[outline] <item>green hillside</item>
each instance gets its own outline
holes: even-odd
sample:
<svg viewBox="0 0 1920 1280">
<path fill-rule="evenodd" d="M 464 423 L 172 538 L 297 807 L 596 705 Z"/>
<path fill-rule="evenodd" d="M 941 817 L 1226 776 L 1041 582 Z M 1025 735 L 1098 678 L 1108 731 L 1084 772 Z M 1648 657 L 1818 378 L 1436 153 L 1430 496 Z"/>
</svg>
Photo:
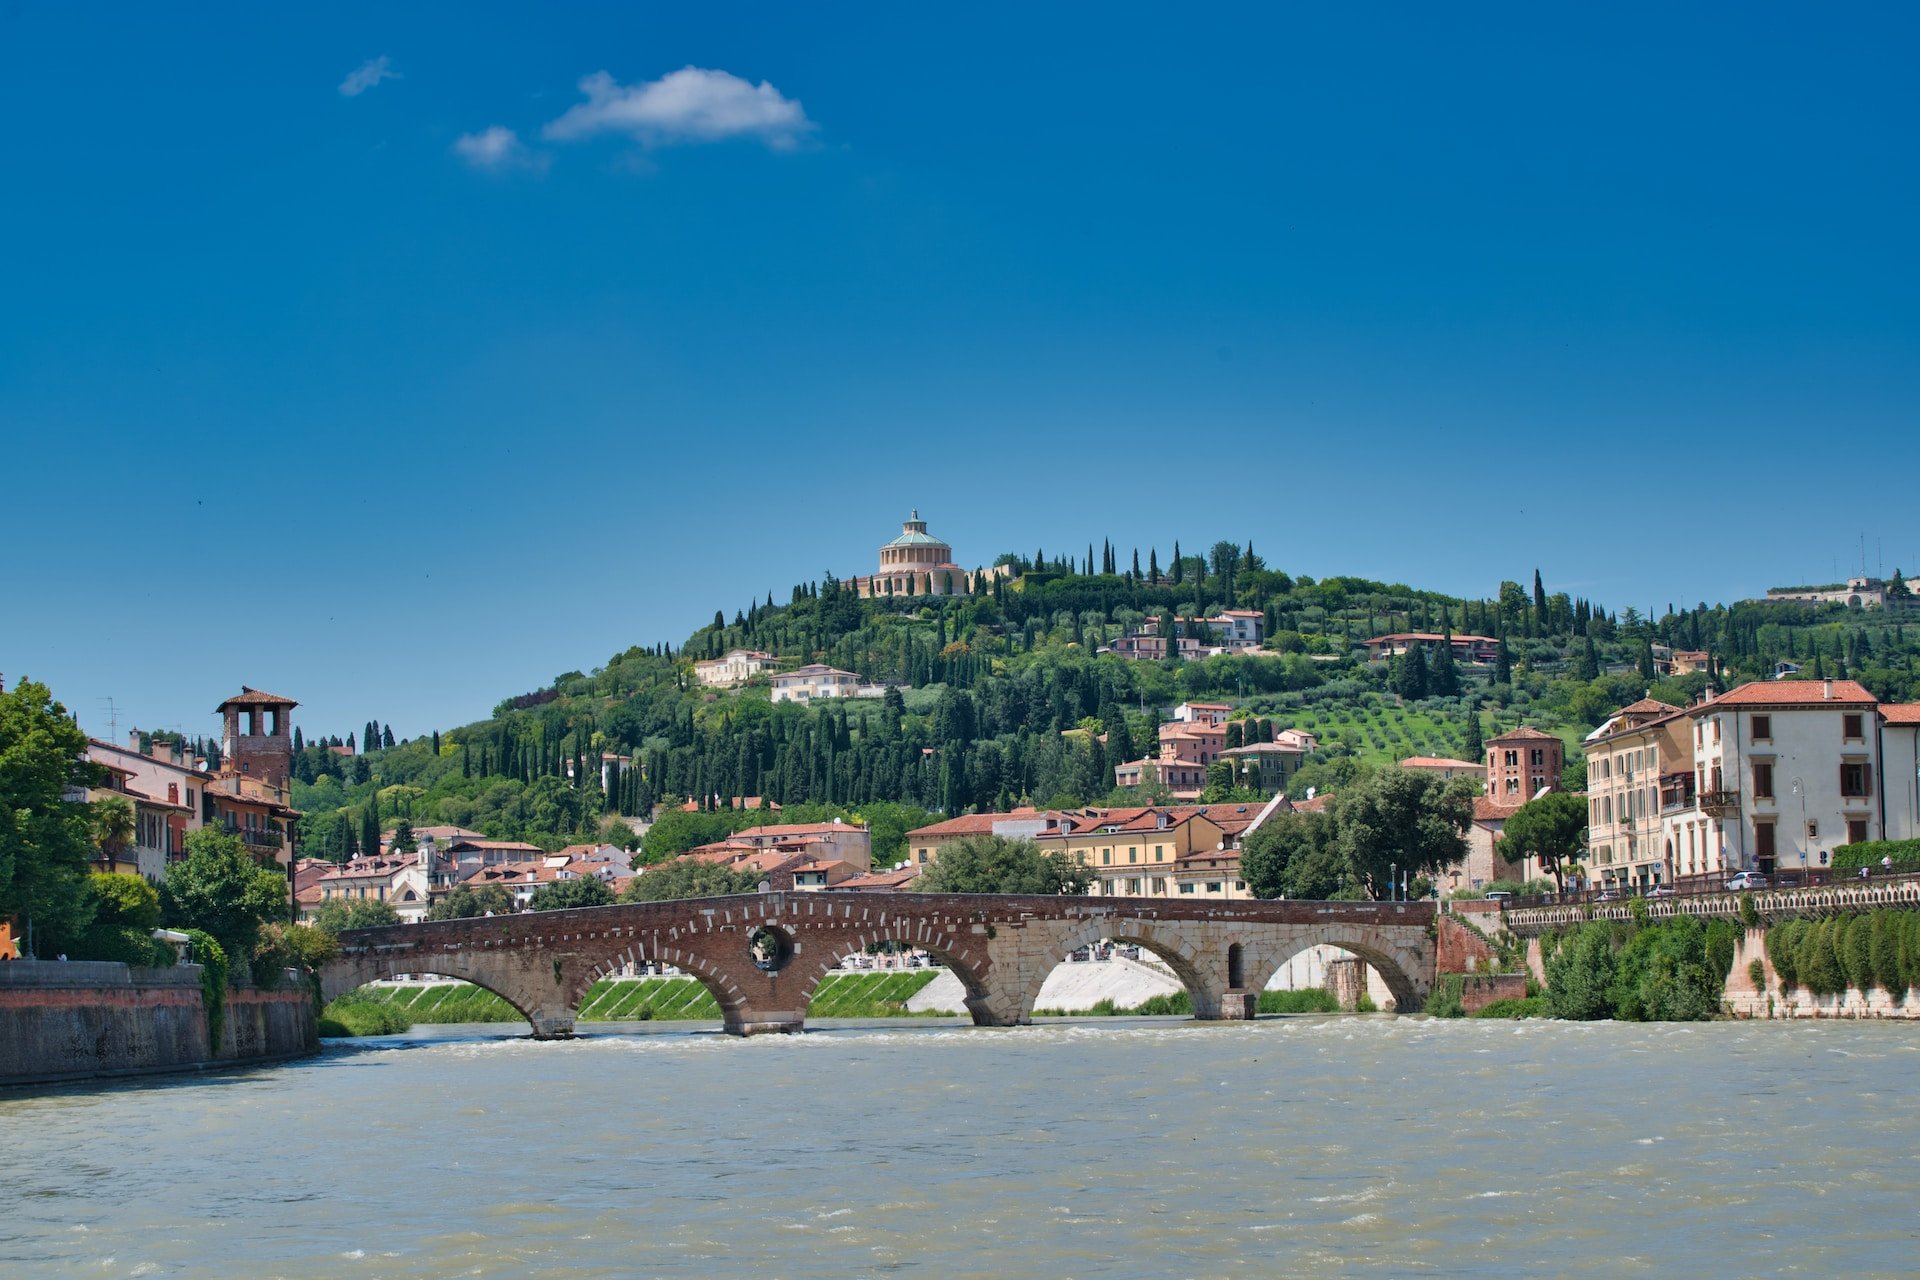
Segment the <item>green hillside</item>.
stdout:
<svg viewBox="0 0 1920 1280">
<path fill-rule="evenodd" d="M 1112 766 L 1150 751 L 1156 722 L 1182 699 L 1226 700 L 1239 716 L 1316 733 L 1323 748 L 1297 785 L 1328 784 L 1360 767 L 1418 754 L 1455 755 L 1467 750 L 1472 716 L 1485 737 L 1524 721 L 1560 734 L 1573 744 L 1609 711 L 1646 693 L 1683 702 L 1708 684 L 1704 674 L 1663 682 L 1652 677 L 1653 644 L 1711 651 L 1726 685 L 1768 674 L 1781 659 L 1804 663 L 1806 675 L 1852 676 L 1885 697 L 1912 697 L 1919 637 L 1907 637 L 1905 607 L 1863 613 L 1838 606 L 1756 603 L 1674 610 L 1657 620 L 1507 581 L 1487 599 L 1467 600 L 1356 578 L 1297 578 L 1270 568 L 1251 549 L 1220 542 L 1205 556 L 1182 556 L 1137 575 L 1111 547 L 1076 564 L 1048 557 L 1003 557 L 1019 575 L 968 595 L 863 600 L 834 579 L 795 586 L 785 604 L 759 600 L 695 632 L 680 648 L 636 647 L 499 704 L 487 719 L 344 759 L 319 742 L 302 744 L 295 791 L 306 852 L 341 859 L 362 847 L 377 822 L 450 823 L 552 847 L 598 834 L 624 842 L 631 832 L 616 819 L 689 797 L 765 797 L 784 806 L 784 820 L 857 813 L 875 822 L 877 862 L 898 851 L 901 833 L 933 814 L 1030 802 L 1055 806 L 1157 798 L 1113 791 Z M 788 665 L 821 661 L 897 687 L 882 698 L 773 705 L 764 677 L 734 692 L 705 690 L 692 679 L 692 663 L 737 647 L 766 649 Z M 1268 639 L 1261 653 L 1172 662 L 1132 662 L 1095 651 L 1153 615 L 1207 616 L 1229 606 L 1262 611 Z M 1476 668 L 1427 657 L 1369 663 L 1365 640 L 1403 630 L 1500 636 L 1502 662 Z M 764 817 L 724 812 L 674 815 L 650 836 L 644 855 L 652 859 Z M 602 787 L 602 752 L 627 758 Z"/>
</svg>

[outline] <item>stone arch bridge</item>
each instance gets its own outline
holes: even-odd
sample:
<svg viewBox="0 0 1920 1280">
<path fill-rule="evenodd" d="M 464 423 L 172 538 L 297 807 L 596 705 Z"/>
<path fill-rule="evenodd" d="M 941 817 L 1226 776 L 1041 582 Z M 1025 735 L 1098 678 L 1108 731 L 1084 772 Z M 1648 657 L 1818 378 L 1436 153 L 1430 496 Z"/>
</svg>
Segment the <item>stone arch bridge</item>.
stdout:
<svg viewBox="0 0 1920 1280">
<path fill-rule="evenodd" d="M 700 980 L 716 997 L 729 1033 L 800 1030 L 813 989 L 841 958 L 888 940 L 928 951 L 949 967 L 966 987 L 966 1005 L 977 1025 L 1003 1026 L 1030 1023 L 1035 1000 L 1047 975 L 1075 949 L 1104 938 L 1139 945 L 1164 959 L 1187 987 L 1197 1019 L 1252 1018 L 1260 991 L 1287 959 L 1319 943 L 1345 948 L 1377 969 L 1402 1009 L 1419 1009 L 1434 983 L 1436 914 L 1432 902 L 1178 901 L 1062 896 L 827 892 L 781 892 L 510 915 L 343 931 L 339 955 L 320 970 L 322 997 L 329 999 L 368 982 L 401 973 L 429 972 L 466 980 L 495 992 L 527 1017 L 538 1038 L 570 1036 L 575 1011 L 591 984 L 633 962 L 671 965 Z"/>
</svg>

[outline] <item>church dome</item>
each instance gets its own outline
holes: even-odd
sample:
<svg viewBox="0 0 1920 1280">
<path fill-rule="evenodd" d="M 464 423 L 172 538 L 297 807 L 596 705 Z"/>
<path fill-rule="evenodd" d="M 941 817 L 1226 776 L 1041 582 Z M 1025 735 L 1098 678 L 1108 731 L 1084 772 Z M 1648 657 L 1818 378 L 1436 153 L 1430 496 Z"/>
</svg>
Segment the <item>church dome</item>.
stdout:
<svg viewBox="0 0 1920 1280">
<path fill-rule="evenodd" d="M 890 548 L 925 547 L 932 547 L 950 550 L 949 545 L 927 533 L 925 521 L 919 518 L 916 509 L 907 521 L 903 522 L 903 530 L 901 534 L 883 545 L 883 550 Z"/>
</svg>

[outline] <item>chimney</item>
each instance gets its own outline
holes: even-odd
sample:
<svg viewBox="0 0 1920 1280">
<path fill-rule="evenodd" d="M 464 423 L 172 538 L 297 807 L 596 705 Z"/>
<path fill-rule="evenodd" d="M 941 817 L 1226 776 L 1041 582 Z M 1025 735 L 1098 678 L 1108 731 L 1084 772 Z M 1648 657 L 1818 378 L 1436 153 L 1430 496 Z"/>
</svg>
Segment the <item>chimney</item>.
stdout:
<svg viewBox="0 0 1920 1280">
<path fill-rule="evenodd" d="M 129 729 L 128 742 L 128 749 L 135 754 L 140 754 L 140 740 L 141 736 L 140 731 L 136 728 Z"/>
<path fill-rule="evenodd" d="M 1833 696 L 1833 687 L 1832 682 L 1829 678 L 1828 680 L 1823 681 L 1823 700 L 1831 701 Z"/>
</svg>

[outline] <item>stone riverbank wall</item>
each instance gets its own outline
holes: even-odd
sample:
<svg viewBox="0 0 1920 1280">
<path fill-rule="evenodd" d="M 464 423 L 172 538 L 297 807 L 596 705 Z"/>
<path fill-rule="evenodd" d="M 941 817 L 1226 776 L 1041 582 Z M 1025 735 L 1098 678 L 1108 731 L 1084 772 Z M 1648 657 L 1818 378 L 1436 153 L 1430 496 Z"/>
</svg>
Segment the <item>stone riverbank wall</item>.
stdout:
<svg viewBox="0 0 1920 1280">
<path fill-rule="evenodd" d="M 116 962 L 0 962 L 0 1085 L 34 1084 L 201 1069 L 282 1060 L 318 1051 L 315 1004 L 305 981 L 290 973 L 282 990 L 236 988 L 227 992 L 220 1047 L 212 1046 L 198 965 L 181 965 L 167 969 L 132 969 Z"/>
</svg>

